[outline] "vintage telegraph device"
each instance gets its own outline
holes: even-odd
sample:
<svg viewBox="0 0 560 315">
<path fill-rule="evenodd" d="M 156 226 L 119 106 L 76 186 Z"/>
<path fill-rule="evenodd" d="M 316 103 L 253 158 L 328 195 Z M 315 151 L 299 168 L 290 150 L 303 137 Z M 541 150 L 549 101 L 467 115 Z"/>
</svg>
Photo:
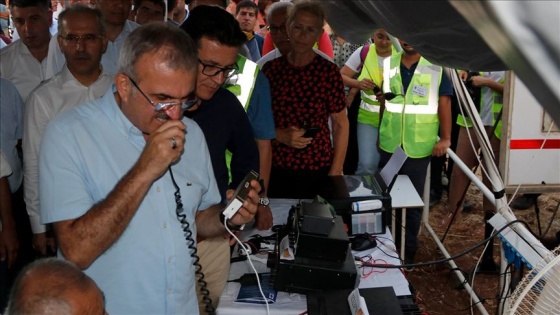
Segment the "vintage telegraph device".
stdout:
<svg viewBox="0 0 560 315">
<path fill-rule="evenodd" d="M 380 234 L 385 233 L 386 226 L 390 225 L 391 215 L 391 198 L 389 193 L 394 181 L 387 186 L 379 176 L 363 175 L 343 175 L 341 176 L 329 176 L 321 190 L 321 196 L 325 198 L 335 209 L 337 214 L 341 216 L 343 221 L 347 225 L 348 235 L 352 236 L 364 233 L 373 234 Z"/>
<path fill-rule="evenodd" d="M 328 205 L 317 203 L 303 203 L 291 208 L 287 223 L 277 234 L 277 241 L 274 252 L 269 256 L 268 266 L 272 269 L 274 288 L 281 291 L 304 293 L 327 290 L 352 289 L 357 287 L 359 279 L 355 263 L 351 253 L 349 239 L 344 227 L 341 217 L 332 213 Z"/>
</svg>

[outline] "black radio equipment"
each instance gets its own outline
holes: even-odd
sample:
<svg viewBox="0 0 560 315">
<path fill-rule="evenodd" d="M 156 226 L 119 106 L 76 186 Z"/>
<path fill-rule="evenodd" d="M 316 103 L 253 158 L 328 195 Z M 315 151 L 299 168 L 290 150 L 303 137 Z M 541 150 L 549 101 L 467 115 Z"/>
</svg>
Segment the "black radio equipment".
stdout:
<svg viewBox="0 0 560 315">
<path fill-rule="evenodd" d="M 274 288 L 280 291 L 294 292 L 306 294 L 317 291 L 329 290 L 350 289 L 357 287 L 359 278 L 357 274 L 357 270 L 351 253 L 349 239 L 343 223 L 342 218 L 332 213 L 328 205 L 324 204 L 304 202 L 291 208 L 286 225 L 278 231 L 275 251 L 270 255 L 268 263 L 272 270 Z"/>
</svg>

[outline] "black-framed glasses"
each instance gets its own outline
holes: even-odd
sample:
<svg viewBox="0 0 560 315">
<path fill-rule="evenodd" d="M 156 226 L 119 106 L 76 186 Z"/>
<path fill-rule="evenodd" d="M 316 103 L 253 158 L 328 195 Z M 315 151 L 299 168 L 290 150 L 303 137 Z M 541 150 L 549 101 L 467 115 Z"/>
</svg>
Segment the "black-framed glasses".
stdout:
<svg viewBox="0 0 560 315">
<path fill-rule="evenodd" d="M 268 26 L 267 28 L 270 33 L 275 34 L 279 31 L 282 33 L 287 34 L 286 23 L 285 23 L 279 26 Z"/>
<path fill-rule="evenodd" d="M 198 59 L 198 62 L 203 66 L 202 73 L 207 76 L 211 77 L 216 76 L 222 73 L 225 79 L 228 79 L 237 73 L 239 69 L 238 68 L 237 64 L 232 65 L 234 66 L 228 67 L 224 67 L 224 68 L 204 63 L 202 60 Z"/>
<path fill-rule="evenodd" d="M 82 35 L 81 36 L 72 34 L 67 34 L 66 36 L 58 35 L 60 37 L 69 44 L 76 45 L 81 41 L 86 44 L 89 44 L 94 42 L 99 39 L 103 38 L 103 35 L 88 34 Z"/>
<path fill-rule="evenodd" d="M 136 89 L 143 95 L 150 104 L 154 107 L 154 111 L 166 111 L 171 108 L 175 106 L 181 106 L 181 110 L 183 111 L 188 109 L 197 103 L 198 99 L 196 97 L 193 99 L 182 101 L 174 101 L 154 103 L 148 96 L 145 92 L 141 90 L 137 83 L 129 76 L 127 76 Z"/>
</svg>

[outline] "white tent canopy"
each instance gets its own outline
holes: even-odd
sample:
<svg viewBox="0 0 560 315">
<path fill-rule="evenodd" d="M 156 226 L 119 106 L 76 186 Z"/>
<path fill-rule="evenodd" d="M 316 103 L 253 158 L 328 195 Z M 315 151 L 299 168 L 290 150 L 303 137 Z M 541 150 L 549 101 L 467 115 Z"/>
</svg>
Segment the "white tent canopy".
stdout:
<svg viewBox="0 0 560 315">
<path fill-rule="evenodd" d="M 333 0 L 324 2 L 328 9 L 328 23 L 335 32 L 352 43 L 363 43 L 379 27 L 383 27 L 391 34 L 406 41 L 431 62 L 452 68 L 479 71 L 512 70 L 520 77 L 555 121 L 560 125 L 560 1 L 479 1 L 392 1 Z"/>
</svg>

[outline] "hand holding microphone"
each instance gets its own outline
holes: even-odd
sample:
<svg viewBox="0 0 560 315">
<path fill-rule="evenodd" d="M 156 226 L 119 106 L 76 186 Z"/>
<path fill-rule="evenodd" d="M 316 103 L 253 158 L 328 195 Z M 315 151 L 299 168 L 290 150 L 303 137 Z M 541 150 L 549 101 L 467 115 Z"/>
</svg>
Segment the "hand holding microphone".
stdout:
<svg viewBox="0 0 560 315">
<path fill-rule="evenodd" d="M 168 166 L 177 161 L 180 157 L 183 151 L 185 142 L 186 126 L 181 120 L 168 120 L 153 132 L 147 136 L 146 144 L 137 164 L 141 169 L 149 171 L 153 177 L 151 178 L 156 178 L 162 175 L 167 170 Z"/>
</svg>

